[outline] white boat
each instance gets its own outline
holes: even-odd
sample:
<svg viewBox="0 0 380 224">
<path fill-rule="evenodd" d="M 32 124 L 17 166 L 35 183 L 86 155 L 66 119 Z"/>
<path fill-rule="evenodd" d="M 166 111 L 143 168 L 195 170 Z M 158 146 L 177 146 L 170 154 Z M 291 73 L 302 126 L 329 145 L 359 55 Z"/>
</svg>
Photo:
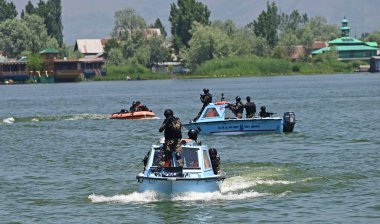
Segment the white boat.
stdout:
<svg viewBox="0 0 380 224">
<path fill-rule="evenodd" d="M 199 134 L 233 135 L 250 134 L 270 133 L 281 132 L 293 132 L 296 121 L 294 112 L 285 112 L 283 117 L 273 116 L 273 113 L 267 113 L 268 115 L 264 117 L 257 116 L 252 118 L 247 118 L 237 119 L 228 108 L 229 102 L 223 101 L 212 103 L 206 106 L 201 115 L 196 121 L 191 121 L 183 126 L 189 130 L 194 129 L 199 130 Z"/>
<path fill-rule="evenodd" d="M 158 167 L 160 152 L 162 148 L 162 145 L 153 145 L 149 153 L 146 165 L 143 171 L 136 176 L 137 179 L 140 184 L 140 192 L 149 191 L 154 191 L 166 195 L 190 192 L 211 192 L 220 191 L 221 182 L 225 179 L 225 175 L 220 172 L 214 173 L 207 145 L 199 145 L 194 142 L 187 142 L 182 147 L 183 150 L 182 157 L 184 163 L 183 167 L 170 166 L 166 167 Z M 176 164 L 175 156 L 172 156 L 171 164 Z"/>
</svg>

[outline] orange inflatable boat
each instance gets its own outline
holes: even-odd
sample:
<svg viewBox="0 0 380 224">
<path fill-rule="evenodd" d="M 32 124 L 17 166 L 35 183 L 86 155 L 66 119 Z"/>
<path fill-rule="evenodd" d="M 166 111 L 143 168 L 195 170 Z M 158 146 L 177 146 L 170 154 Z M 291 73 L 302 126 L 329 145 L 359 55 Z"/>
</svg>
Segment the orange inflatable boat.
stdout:
<svg viewBox="0 0 380 224">
<path fill-rule="evenodd" d="M 110 118 L 111 119 L 140 119 L 151 118 L 156 117 L 155 113 L 151 111 L 146 111 L 128 112 L 127 111 L 125 112 L 113 113 Z"/>
</svg>

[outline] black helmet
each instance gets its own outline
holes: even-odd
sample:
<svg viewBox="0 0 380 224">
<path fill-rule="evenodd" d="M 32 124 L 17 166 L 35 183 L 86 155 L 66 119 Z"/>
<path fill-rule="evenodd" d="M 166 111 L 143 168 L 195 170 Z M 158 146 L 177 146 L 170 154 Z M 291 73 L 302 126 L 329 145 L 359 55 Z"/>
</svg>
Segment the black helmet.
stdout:
<svg viewBox="0 0 380 224">
<path fill-rule="evenodd" d="M 261 108 L 261 111 L 265 111 L 266 109 L 266 107 L 265 106 L 261 106 L 260 110 Z"/>
<path fill-rule="evenodd" d="M 198 135 L 198 130 L 194 129 L 190 129 L 188 132 L 188 135 L 190 139 L 196 140 Z"/>
<path fill-rule="evenodd" d="M 209 89 L 207 88 L 205 88 L 203 89 L 204 93 L 208 93 L 209 91 Z"/>
<path fill-rule="evenodd" d="M 236 96 L 235 100 L 236 98 L 236 101 L 241 101 L 241 98 L 238 96 Z"/>
<path fill-rule="evenodd" d="M 170 109 L 166 109 L 164 113 L 164 115 L 167 119 L 169 116 L 173 116 L 173 111 Z"/>
<path fill-rule="evenodd" d="M 246 98 L 247 101 L 250 101 L 251 99 L 250 95 L 249 97 L 248 95 Z"/>
<path fill-rule="evenodd" d="M 217 150 L 214 148 L 210 148 L 209 151 L 209 155 L 212 156 L 217 156 Z"/>
</svg>

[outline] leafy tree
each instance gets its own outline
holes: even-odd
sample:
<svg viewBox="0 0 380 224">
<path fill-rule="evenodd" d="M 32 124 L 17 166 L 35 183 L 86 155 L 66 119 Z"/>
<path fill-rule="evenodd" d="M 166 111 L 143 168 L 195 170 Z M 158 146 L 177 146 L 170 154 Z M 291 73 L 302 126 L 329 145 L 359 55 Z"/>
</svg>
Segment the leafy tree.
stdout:
<svg viewBox="0 0 380 224">
<path fill-rule="evenodd" d="M 107 60 L 109 64 L 114 65 L 122 65 L 124 61 L 123 55 L 120 49 L 118 48 L 111 48 L 108 53 Z"/>
<path fill-rule="evenodd" d="M 26 24 L 16 19 L 8 19 L 1 23 L 0 24 L 0 50 L 5 51 L 9 57 L 16 57 L 20 55 L 24 51 L 30 49 L 31 43 L 31 36 L 30 31 Z"/>
<path fill-rule="evenodd" d="M 195 0 L 178 0 L 177 5 L 174 3 L 171 4 L 171 7 L 169 20 L 171 24 L 171 32 L 173 36 L 173 41 L 174 47 L 177 51 L 184 46 L 189 47 L 189 42 L 192 36 L 191 31 L 193 22 L 197 22 L 204 25 L 210 25 L 209 18 L 211 13 L 207 7 L 207 6 L 202 3 Z"/>
<path fill-rule="evenodd" d="M 109 54 L 107 53 L 111 51 L 110 50 L 115 48 L 116 49 L 120 49 L 121 46 L 120 45 L 116 39 L 111 39 L 107 41 L 104 48 L 106 54 Z"/>
<path fill-rule="evenodd" d="M 278 14 L 278 9 L 275 3 L 273 1 L 271 4 L 267 1 L 267 11 L 262 11 L 257 20 L 258 21 L 255 20 L 249 24 L 247 25 L 252 28 L 253 28 L 253 30 L 256 35 L 257 36 L 265 38 L 270 46 L 274 47 L 277 43 L 278 39 L 278 35 L 277 32 L 280 22 L 280 17 Z"/>
<path fill-rule="evenodd" d="M 40 54 L 29 54 L 28 57 L 28 61 L 27 65 L 30 70 L 41 71 L 43 68 L 43 59 Z"/>
<path fill-rule="evenodd" d="M 137 30 L 141 30 L 146 28 L 147 26 L 145 21 L 144 18 L 137 14 L 135 10 L 131 8 L 126 8 L 126 9 L 115 12 L 115 23 L 113 28 L 112 37 L 115 39 L 123 40 L 127 40 L 130 36 L 132 34 Z"/>
<path fill-rule="evenodd" d="M 307 14 L 300 15 L 298 11 L 296 10 L 294 10 L 290 15 L 283 13 L 281 15 L 280 19 L 279 30 L 282 32 L 296 32 L 303 28 L 303 27 L 306 23 L 308 21 L 308 17 Z"/>
<path fill-rule="evenodd" d="M 182 52 L 183 56 L 186 61 L 190 66 L 194 67 L 210 59 L 228 57 L 231 53 L 231 47 L 228 36 L 218 28 L 214 28 L 210 26 L 206 26 L 196 22 L 194 22 L 192 30 L 192 38 L 189 42 L 189 48 L 183 48 Z"/>
<path fill-rule="evenodd" d="M 377 42 L 379 45 L 380 41 L 380 30 L 376 30 L 378 31 L 375 31 L 372 33 L 365 35 L 365 37 L 363 39 L 364 41 Z"/>
<path fill-rule="evenodd" d="M 325 17 L 317 16 L 312 18 L 307 22 L 305 26 L 308 26 L 308 30 L 309 28 L 314 36 L 314 40 L 328 41 L 339 37 L 340 33 L 340 29 L 337 25 L 333 25 L 327 24 L 327 20 Z"/>
<path fill-rule="evenodd" d="M 166 38 L 167 36 L 167 31 L 166 33 L 165 28 L 162 24 L 159 18 L 157 18 L 154 24 L 150 26 L 153 28 L 157 28 L 160 29 L 162 35 Z"/>
<path fill-rule="evenodd" d="M 58 41 L 59 46 L 62 46 L 63 42 L 63 32 L 62 17 L 62 13 L 61 0 L 48 0 L 47 3 L 47 7 L 48 5 L 49 12 L 46 16 L 45 22 L 47 29 L 48 34 L 53 37 Z"/>
<path fill-rule="evenodd" d="M 211 26 L 218 28 L 228 35 L 229 36 L 231 36 L 237 33 L 238 31 L 238 29 L 234 21 L 230 20 L 222 21 L 219 20 L 212 22 Z"/>
<path fill-rule="evenodd" d="M 32 5 L 31 1 L 28 1 L 27 5 L 25 6 L 25 10 L 22 10 L 21 14 L 21 18 L 24 19 L 25 14 L 27 14 L 31 15 L 36 13 L 36 8 L 35 10 L 33 3 Z"/>
<path fill-rule="evenodd" d="M 6 20 L 7 19 L 12 19 L 16 18 L 17 14 L 18 14 L 16 8 L 16 7 L 13 2 L 7 3 L 8 2 L 4 0 L 0 0 L 0 23 Z"/>
<path fill-rule="evenodd" d="M 159 36 L 153 36 L 153 37 L 149 39 L 149 47 L 150 55 L 149 64 L 151 65 L 154 63 L 158 62 L 162 62 L 169 58 L 169 50 L 164 45 L 164 38 Z"/>
<path fill-rule="evenodd" d="M 29 40 L 31 44 L 29 48 L 27 49 L 29 50 L 33 53 L 37 53 L 45 48 L 49 47 L 53 48 L 57 48 L 59 45 L 56 39 L 48 35 L 44 22 L 42 18 L 36 15 L 33 15 L 25 14 L 24 19 L 23 21 L 28 28 L 30 33 L 30 40 Z"/>
<path fill-rule="evenodd" d="M 39 16 L 44 19 L 44 21 L 47 31 L 48 35 L 54 37 L 58 42 L 59 46 L 63 46 L 63 36 L 62 13 L 61 0 L 47 0 L 47 2 L 40 0 L 37 5 L 37 7 L 34 7 L 32 3 L 29 1 L 25 7 L 25 11 L 22 12 L 22 18 L 27 14 L 35 14 Z"/>
<path fill-rule="evenodd" d="M 290 32 L 287 32 L 282 34 L 279 42 L 279 45 L 282 46 L 284 56 L 287 57 L 288 57 L 292 56 L 295 52 L 296 48 L 295 47 L 299 42 L 299 41 L 297 37 L 294 33 Z"/>
</svg>

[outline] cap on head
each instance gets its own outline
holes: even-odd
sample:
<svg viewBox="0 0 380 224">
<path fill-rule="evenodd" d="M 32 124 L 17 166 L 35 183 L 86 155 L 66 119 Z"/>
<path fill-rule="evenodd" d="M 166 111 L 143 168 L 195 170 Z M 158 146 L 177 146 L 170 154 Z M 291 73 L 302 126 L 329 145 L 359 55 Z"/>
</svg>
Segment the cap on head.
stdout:
<svg viewBox="0 0 380 224">
<path fill-rule="evenodd" d="M 261 108 L 261 111 L 265 111 L 266 109 L 266 107 L 265 106 L 261 106 L 260 110 Z"/>
<path fill-rule="evenodd" d="M 209 91 L 209 89 L 208 88 L 204 88 L 203 91 L 204 93 L 208 93 Z"/>
<path fill-rule="evenodd" d="M 167 119 L 169 116 L 173 116 L 173 111 L 170 109 L 166 109 L 164 113 L 164 115 Z"/>
<path fill-rule="evenodd" d="M 236 96 L 235 100 L 236 98 L 236 101 L 241 101 L 241 98 L 238 96 Z"/>
<path fill-rule="evenodd" d="M 248 95 L 246 98 L 247 101 L 250 101 L 251 99 L 250 95 L 249 97 Z"/>
</svg>

